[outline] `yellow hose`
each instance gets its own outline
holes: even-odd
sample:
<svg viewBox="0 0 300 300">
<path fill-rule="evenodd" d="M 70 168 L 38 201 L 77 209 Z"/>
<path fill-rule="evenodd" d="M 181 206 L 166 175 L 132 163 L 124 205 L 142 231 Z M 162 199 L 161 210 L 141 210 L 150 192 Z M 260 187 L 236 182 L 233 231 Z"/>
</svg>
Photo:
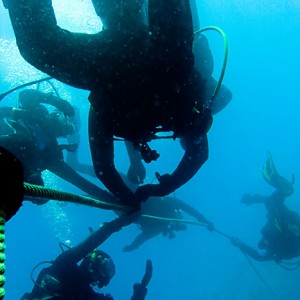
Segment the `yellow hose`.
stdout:
<svg viewBox="0 0 300 300">
<path fill-rule="evenodd" d="M 222 38 L 223 36 L 224 46 L 224 56 L 222 68 L 218 81 L 212 96 L 209 102 L 209 104 L 212 103 L 217 95 L 222 84 L 223 79 L 225 74 L 227 64 L 228 56 L 228 40 L 223 30 L 215 26 L 209 26 L 204 28 L 203 28 L 194 32 L 194 36 L 203 32 L 211 30 L 216 31 L 221 34 Z"/>
</svg>

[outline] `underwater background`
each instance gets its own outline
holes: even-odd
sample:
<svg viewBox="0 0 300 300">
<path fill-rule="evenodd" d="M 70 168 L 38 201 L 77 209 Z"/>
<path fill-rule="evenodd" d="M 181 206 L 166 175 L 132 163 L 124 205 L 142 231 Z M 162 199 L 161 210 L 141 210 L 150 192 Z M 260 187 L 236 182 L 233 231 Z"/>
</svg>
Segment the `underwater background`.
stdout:
<svg viewBox="0 0 300 300">
<path fill-rule="evenodd" d="M 299 137 L 300 125 L 300 34 L 300 0 L 215 0 L 199 1 L 198 6 L 201 28 L 212 25 L 220 27 L 226 33 L 229 44 L 229 56 L 224 82 L 233 92 L 233 100 L 226 108 L 215 116 L 213 125 L 208 134 L 210 151 L 209 159 L 194 178 L 176 192 L 175 196 L 194 206 L 215 224 L 216 228 L 231 236 L 236 236 L 255 248 L 260 238 L 260 230 L 266 220 L 266 212 L 263 206 L 244 206 L 240 201 L 244 193 L 269 195 L 273 190 L 262 178 L 262 166 L 270 150 L 278 170 L 288 180 L 294 172 L 296 178 L 295 192 L 286 202 L 288 207 L 300 213 L 300 168 L 299 159 L 300 141 Z M 122 252 L 123 246 L 129 244 L 140 231 L 134 224 L 111 236 L 101 247 L 111 255 L 117 267 L 117 273 L 104 292 L 111 293 L 116 300 L 130 299 L 133 284 L 141 280 L 147 258 L 152 259 L 154 269 L 146 300 L 168 299 L 215 300 L 281 299 L 300 300 L 299 280 L 300 270 L 287 271 L 273 262 L 260 263 L 251 260 L 256 272 L 240 250 L 233 247 L 227 238 L 217 233 L 210 233 L 203 227 L 188 225 L 188 231 L 176 233 L 176 239 L 169 240 L 161 235 L 147 242 L 137 250 L 129 253 Z M 63 205 L 51 200 L 45 205 L 39 206 L 26 202 L 16 215 L 6 225 L 6 282 L 5 287 L 7 300 L 17 300 L 34 286 L 29 276 L 33 268 L 39 262 L 52 260 L 60 253 L 59 242 L 75 245 L 81 241 L 89 234 L 88 227 L 96 228 L 103 222 L 115 218 L 114 212 L 70 204 Z M 18 52 L 7 11 L 0 4 L 0 93 L 19 85 L 46 76 L 25 62 Z M 73 31 L 94 32 L 102 28 L 89 0 L 53 0 L 59 26 Z M 87 134 L 88 92 L 69 87 L 54 80 L 54 84 L 61 96 L 80 108 L 82 138 L 79 151 L 80 162 L 91 163 Z M 179 142 L 161 140 L 150 144 L 162 154 L 157 162 L 147 165 L 147 182 L 153 180 L 156 170 L 162 174 L 174 169 L 182 154 Z M 207 32 L 215 63 L 214 77 L 218 78 L 222 66 L 224 51 L 222 38 L 216 32 Z M 49 173 L 44 172 L 46 186 L 81 194 L 81 191 Z M 116 145 L 116 167 L 126 173 L 129 163 L 123 142 Z M 16 105 L 16 92 L 4 99 L 0 105 Z M 95 178 L 86 177 L 92 181 L 101 184 Z M 46 84 L 40 87 L 46 90 L 50 87 Z"/>
</svg>

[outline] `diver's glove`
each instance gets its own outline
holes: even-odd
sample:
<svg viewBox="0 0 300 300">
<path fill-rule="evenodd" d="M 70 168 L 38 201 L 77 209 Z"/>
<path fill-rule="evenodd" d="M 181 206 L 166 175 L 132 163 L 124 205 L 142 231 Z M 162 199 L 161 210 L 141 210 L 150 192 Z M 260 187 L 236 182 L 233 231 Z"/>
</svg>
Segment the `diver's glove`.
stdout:
<svg viewBox="0 0 300 300">
<path fill-rule="evenodd" d="M 147 294 L 148 288 L 147 290 L 147 285 L 148 285 L 152 277 L 152 273 L 153 269 L 152 262 L 151 260 L 147 260 L 145 272 L 141 283 L 135 283 L 133 287 L 133 294 L 131 298 L 131 300 L 144 300 Z"/>
<path fill-rule="evenodd" d="M 65 151 L 70 152 L 74 153 L 78 148 L 78 144 L 76 143 L 71 143 L 69 144 L 60 144 L 58 147 L 58 149 L 62 151 L 63 150 L 67 150 Z"/>
<path fill-rule="evenodd" d="M 252 195 L 248 194 L 244 194 L 242 197 L 241 202 L 246 205 L 250 205 L 255 203 L 254 198 Z"/>
<path fill-rule="evenodd" d="M 136 161 L 131 163 L 127 173 L 127 176 L 130 181 L 136 184 L 141 184 L 143 183 L 146 176 L 146 170 L 143 164 L 140 160 Z"/>
<path fill-rule="evenodd" d="M 160 175 L 157 171 L 156 176 L 159 182 L 159 184 L 149 184 L 143 185 L 137 188 L 136 192 L 135 190 L 135 194 L 136 200 L 137 198 L 139 202 L 143 202 L 147 200 L 150 196 L 154 196 L 159 197 L 165 196 L 173 192 L 174 190 L 174 183 L 173 176 L 169 174 Z"/>
<path fill-rule="evenodd" d="M 75 110 L 74 108 L 68 101 L 61 98 L 53 95 L 53 93 L 47 93 L 45 97 L 45 101 L 44 102 L 51 105 L 55 107 L 59 110 L 63 112 L 65 116 L 72 117 L 76 116 L 75 115 Z"/>
<path fill-rule="evenodd" d="M 136 248 L 130 245 L 127 245 L 123 247 L 122 251 L 125 252 L 129 252 L 135 250 Z"/>
<path fill-rule="evenodd" d="M 213 232 L 215 229 L 215 227 L 213 223 L 209 221 L 206 221 L 206 226 L 208 230 L 208 231 Z"/>
</svg>

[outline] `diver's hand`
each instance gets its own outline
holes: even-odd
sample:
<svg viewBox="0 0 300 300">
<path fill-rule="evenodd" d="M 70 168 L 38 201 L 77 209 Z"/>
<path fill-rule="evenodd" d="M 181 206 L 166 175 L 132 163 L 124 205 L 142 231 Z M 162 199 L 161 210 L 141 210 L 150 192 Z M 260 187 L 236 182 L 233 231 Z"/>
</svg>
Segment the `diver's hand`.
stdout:
<svg viewBox="0 0 300 300">
<path fill-rule="evenodd" d="M 133 287 L 133 297 L 132 295 L 131 300 L 141 300 L 145 299 L 148 290 L 147 287 L 140 283 L 135 283 Z"/>
<path fill-rule="evenodd" d="M 174 180 L 173 176 L 167 173 L 163 175 L 160 175 L 157 171 L 155 174 L 157 179 L 159 182 L 159 184 L 156 189 L 159 194 L 155 195 L 158 196 L 164 196 L 169 194 L 173 192 L 174 190 Z"/>
<path fill-rule="evenodd" d="M 208 231 L 213 232 L 215 229 L 215 227 L 213 223 L 209 221 L 206 221 L 206 226 L 208 230 Z"/>
<path fill-rule="evenodd" d="M 160 197 L 165 196 L 173 192 L 174 191 L 173 186 L 173 184 L 167 184 L 161 183 L 159 184 L 149 184 L 143 185 L 139 187 L 138 188 L 135 193 L 137 198 L 139 198 L 141 202 L 142 202 L 146 201 L 149 197 L 153 196 L 156 197 Z"/>
<path fill-rule="evenodd" d="M 242 203 L 246 205 L 250 205 L 254 203 L 254 197 L 252 195 L 248 194 L 244 194 L 242 197 L 241 202 Z"/>
<path fill-rule="evenodd" d="M 129 245 L 125 246 L 124 246 L 122 250 L 124 252 L 130 252 L 134 250 L 135 248 L 133 246 Z"/>
<path fill-rule="evenodd" d="M 140 194 L 129 192 L 131 193 L 127 195 L 122 197 L 119 197 L 120 204 L 123 205 L 124 205 L 130 208 L 132 212 L 135 212 L 140 211 L 141 207 L 141 202 L 145 201 L 147 198 L 143 199 L 145 198 Z"/>
<path fill-rule="evenodd" d="M 136 199 L 137 199 L 141 202 L 145 202 L 151 195 L 152 197 L 153 186 L 155 185 L 151 184 L 145 184 L 147 185 L 143 185 L 137 188 L 136 192 L 135 190 L 135 195 Z"/>
<path fill-rule="evenodd" d="M 61 144 L 58 146 L 61 151 L 66 150 L 68 152 L 73 152 L 73 153 L 77 150 L 78 146 L 78 144 L 76 143 L 72 143 L 68 144 Z"/>
<path fill-rule="evenodd" d="M 78 143 L 69 143 L 71 144 L 67 144 L 65 148 L 65 150 L 69 152 L 73 152 L 74 153 L 78 148 Z"/>
<path fill-rule="evenodd" d="M 131 163 L 127 173 L 127 176 L 129 180 L 136 184 L 141 184 L 143 183 L 146 176 L 146 170 L 142 162 L 140 160 L 132 163 Z"/>
<path fill-rule="evenodd" d="M 148 285 L 152 277 L 153 268 L 152 263 L 152 261 L 148 259 L 146 263 L 146 267 L 144 275 L 142 279 L 141 283 L 135 283 L 133 287 L 133 296 L 132 294 L 131 300 L 144 300 L 147 294 L 148 289 L 147 288 Z"/>
<path fill-rule="evenodd" d="M 75 110 L 73 106 L 66 100 L 60 98 L 53 95 L 53 93 L 48 93 L 46 97 L 47 100 L 46 104 L 47 103 L 55 107 L 63 112 L 65 116 L 72 117 L 76 116 L 75 115 Z"/>
</svg>

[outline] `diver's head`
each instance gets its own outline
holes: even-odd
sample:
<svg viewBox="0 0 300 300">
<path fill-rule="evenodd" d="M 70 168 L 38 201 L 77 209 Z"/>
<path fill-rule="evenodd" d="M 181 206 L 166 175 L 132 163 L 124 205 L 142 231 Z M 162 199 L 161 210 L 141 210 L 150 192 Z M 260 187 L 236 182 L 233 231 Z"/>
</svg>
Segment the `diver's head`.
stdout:
<svg viewBox="0 0 300 300">
<path fill-rule="evenodd" d="M 49 128 L 53 134 L 57 137 L 66 137 L 75 133 L 76 129 L 76 125 L 74 117 L 71 117 L 65 116 L 63 112 L 56 110 L 50 114 L 48 118 L 48 124 Z"/>
<path fill-rule="evenodd" d="M 116 271 L 114 262 L 108 254 L 98 249 L 96 249 L 90 253 L 84 258 L 79 267 L 84 273 L 88 273 L 88 277 L 89 281 L 93 286 L 97 285 L 99 289 L 100 288 L 107 286 L 114 275 L 115 275 Z"/>
</svg>

